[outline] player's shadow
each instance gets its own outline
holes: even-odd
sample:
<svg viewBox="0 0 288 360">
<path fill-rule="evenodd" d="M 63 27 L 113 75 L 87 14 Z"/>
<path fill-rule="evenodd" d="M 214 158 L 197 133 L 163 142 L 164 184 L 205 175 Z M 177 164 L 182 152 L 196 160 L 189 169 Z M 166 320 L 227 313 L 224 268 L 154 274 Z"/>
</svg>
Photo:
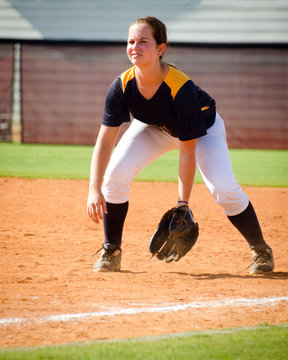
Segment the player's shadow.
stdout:
<svg viewBox="0 0 288 360">
<path fill-rule="evenodd" d="M 122 270 L 121 268 L 120 273 L 129 273 L 137 275 L 141 274 L 145 274 L 148 272 L 146 271 L 138 271 L 124 270 Z"/>
<path fill-rule="evenodd" d="M 213 273 L 198 273 L 192 274 L 194 273 L 177 272 L 173 272 L 176 274 L 185 276 L 189 276 L 194 278 L 197 280 L 210 280 L 228 278 L 239 278 L 246 279 L 250 278 L 253 279 L 257 278 L 273 279 L 277 280 L 288 279 L 288 272 L 273 272 L 265 274 L 257 274 L 253 275 L 247 274 L 241 274 L 241 272 L 232 274 L 230 273 L 221 273 L 217 274 Z"/>
</svg>

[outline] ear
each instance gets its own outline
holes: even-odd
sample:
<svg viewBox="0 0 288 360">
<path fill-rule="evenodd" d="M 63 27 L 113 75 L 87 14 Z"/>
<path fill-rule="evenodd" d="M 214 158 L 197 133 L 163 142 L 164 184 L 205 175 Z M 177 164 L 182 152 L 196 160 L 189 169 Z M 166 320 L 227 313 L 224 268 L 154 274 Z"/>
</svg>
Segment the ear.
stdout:
<svg viewBox="0 0 288 360">
<path fill-rule="evenodd" d="M 158 55 L 160 56 L 164 54 L 162 53 L 164 53 L 166 49 L 166 45 L 163 43 L 159 45 L 158 48 Z"/>
</svg>

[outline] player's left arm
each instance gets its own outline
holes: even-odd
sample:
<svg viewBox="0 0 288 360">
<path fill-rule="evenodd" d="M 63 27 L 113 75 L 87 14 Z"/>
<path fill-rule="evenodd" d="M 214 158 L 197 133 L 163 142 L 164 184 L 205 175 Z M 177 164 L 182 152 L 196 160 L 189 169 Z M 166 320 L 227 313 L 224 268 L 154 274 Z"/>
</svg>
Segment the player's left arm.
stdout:
<svg viewBox="0 0 288 360">
<path fill-rule="evenodd" d="M 190 195 L 192 190 L 194 180 L 196 165 L 195 155 L 195 151 L 197 139 L 185 141 L 179 141 L 180 145 L 179 146 L 179 173 L 178 188 L 179 188 L 178 192 L 179 200 L 185 201 L 189 202 Z"/>
</svg>

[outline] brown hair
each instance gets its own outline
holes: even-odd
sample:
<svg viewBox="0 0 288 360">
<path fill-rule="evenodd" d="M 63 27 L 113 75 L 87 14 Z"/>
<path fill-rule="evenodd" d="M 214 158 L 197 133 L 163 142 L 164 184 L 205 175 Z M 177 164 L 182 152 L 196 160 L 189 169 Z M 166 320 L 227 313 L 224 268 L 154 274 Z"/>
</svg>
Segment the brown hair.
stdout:
<svg viewBox="0 0 288 360">
<path fill-rule="evenodd" d="M 152 34 L 157 44 L 158 45 L 159 45 L 163 43 L 168 47 L 167 37 L 167 33 L 165 24 L 160 21 L 160 20 L 156 18 L 151 16 L 146 16 L 148 17 L 143 17 L 138 19 L 130 25 L 130 27 L 135 24 L 144 23 L 149 25 L 152 29 Z M 164 53 L 160 56 L 160 60 L 161 60 L 164 54 Z"/>
</svg>

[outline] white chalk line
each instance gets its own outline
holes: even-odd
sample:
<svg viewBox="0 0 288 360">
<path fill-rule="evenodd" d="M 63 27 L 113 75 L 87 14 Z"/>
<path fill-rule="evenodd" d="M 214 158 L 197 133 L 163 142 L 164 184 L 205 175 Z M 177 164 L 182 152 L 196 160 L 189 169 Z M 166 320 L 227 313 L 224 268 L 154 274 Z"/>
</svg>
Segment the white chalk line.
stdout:
<svg viewBox="0 0 288 360">
<path fill-rule="evenodd" d="M 0 318 L 0 325 L 11 325 L 15 324 L 19 325 L 33 323 L 39 324 L 51 322 L 66 322 L 86 320 L 88 319 L 100 317 L 108 317 L 120 315 L 134 315 L 144 313 L 162 313 L 182 311 L 193 309 L 209 308 L 209 309 L 225 307 L 246 307 L 269 306 L 274 306 L 281 302 L 288 302 L 288 297 L 284 296 L 282 297 L 270 297 L 250 299 L 246 298 L 224 299 L 218 300 L 196 301 L 184 304 L 176 304 L 167 306 L 147 307 L 133 307 L 113 309 L 104 311 L 81 313 L 52 315 L 40 317 L 20 318 Z"/>
</svg>

